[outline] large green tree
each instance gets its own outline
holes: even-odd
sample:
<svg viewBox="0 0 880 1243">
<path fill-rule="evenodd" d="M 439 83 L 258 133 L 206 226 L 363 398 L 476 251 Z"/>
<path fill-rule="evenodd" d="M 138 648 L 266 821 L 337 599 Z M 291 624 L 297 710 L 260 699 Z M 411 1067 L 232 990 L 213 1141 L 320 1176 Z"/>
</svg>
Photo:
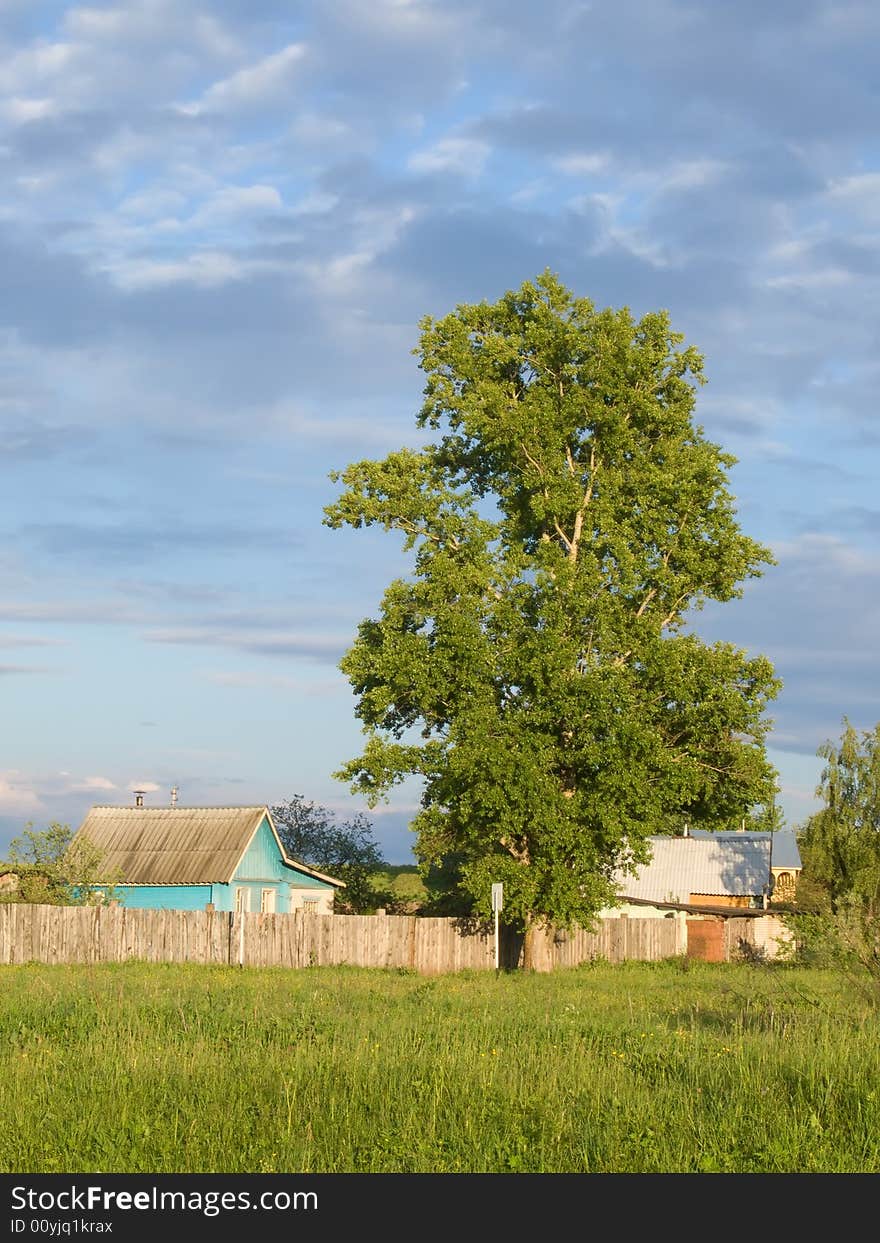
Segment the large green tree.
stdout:
<svg viewBox="0 0 880 1243">
<path fill-rule="evenodd" d="M 546 273 L 492 304 L 461 305 L 443 319 L 423 319 L 417 355 L 427 380 L 417 426 L 437 436 L 426 446 L 351 465 L 333 476 L 344 488 L 324 516 L 330 527 L 374 525 L 400 532 L 414 559 L 412 575 L 390 583 L 377 618 L 366 619 L 341 666 L 353 686 L 367 737 L 365 751 L 336 774 L 373 801 L 411 773 L 423 779 L 422 809 L 414 821 L 417 855 L 425 865 L 453 854 L 461 860 L 460 884 L 480 912 L 488 912 L 492 880 L 505 883 L 505 914 L 529 929 L 542 917 L 563 924 L 586 919 L 613 897 L 612 872 L 625 859 L 644 860 L 647 836 L 684 822 L 720 827 L 772 796 L 773 772 L 764 754 L 765 706 L 779 688 L 770 663 L 723 643 L 708 645 L 684 629 L 685 613 L 707 599 L 730 600 L 771 555 L 738 528 L 725 471 L 735 460 L 706 439 L 691 419 L 703 362 L 660 311 L 635 321 L 628 310 L 598 309 Z"/>
</svg>

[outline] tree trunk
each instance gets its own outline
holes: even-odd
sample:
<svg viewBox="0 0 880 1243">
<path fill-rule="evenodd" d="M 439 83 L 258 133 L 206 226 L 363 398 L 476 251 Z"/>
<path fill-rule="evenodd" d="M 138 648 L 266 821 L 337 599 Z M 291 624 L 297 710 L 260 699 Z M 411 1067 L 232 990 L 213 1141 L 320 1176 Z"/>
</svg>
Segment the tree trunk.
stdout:
<svg viewBox="0 0 880 1243">
<path fill-rule="evenodd" d="M 530 971 L 535 971 L 535 956 L 537 925 L 534 918 L 531 914 L 526 917 L 523 944 L 523 970 Z"/>
</svg>

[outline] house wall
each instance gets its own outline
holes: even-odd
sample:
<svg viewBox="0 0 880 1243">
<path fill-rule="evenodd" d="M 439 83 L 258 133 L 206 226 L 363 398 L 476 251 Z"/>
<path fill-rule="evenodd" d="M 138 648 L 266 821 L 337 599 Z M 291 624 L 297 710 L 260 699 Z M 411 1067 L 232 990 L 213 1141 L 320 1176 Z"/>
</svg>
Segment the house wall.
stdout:
<svg viewBox="0 0 880 1243">
<path fill-rule="evenodd" d="M 306 888 L 291 884 L 289 896 L 289 911 L 304 909 L 316 914 L 332 914 L 334 910 L 334 901 L 335 891 L 332 887 L 326 886 L 319 888 L 314 886 Z"/>
<path fill-rule="evenodd" d="M 166 885 L 158 886 L 136 885 L 120 885 L 115 887 L 121 903 L 128 909 L 148 909 L 203 910 L 211 898 L 212 887 L 208 885 Z"/>
<path fill-rule="evenodd" d="M 289 882 L 292 878 L 290 868 L 285 865 L 279 852 L 278 844 L 266 818 L 264 817 L 252 839 L 234 874 L 234 882 L 253 880 L 272 880 Z"/>
</svg>

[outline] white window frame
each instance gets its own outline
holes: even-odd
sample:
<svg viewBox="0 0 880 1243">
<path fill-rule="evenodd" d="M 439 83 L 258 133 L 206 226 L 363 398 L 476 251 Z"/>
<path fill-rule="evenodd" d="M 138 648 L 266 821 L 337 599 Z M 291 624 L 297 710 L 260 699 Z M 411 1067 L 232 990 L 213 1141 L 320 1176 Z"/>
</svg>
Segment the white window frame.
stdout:
<svg viewBox="0 0 880 1243">
<path fill-rule="evenodd" d="M 277 901 L 277 892 L 275 887 L 261 887 L 260 904 L 260 909 L 261 913 L 276 913 Z"/>
<path fill-rule="evenodd" d="M 235 914 L 242 914 L 250 912 L 250 891 L 249 887 L 243 886 L 237 886 L 235 892 Z"/>
</svg>

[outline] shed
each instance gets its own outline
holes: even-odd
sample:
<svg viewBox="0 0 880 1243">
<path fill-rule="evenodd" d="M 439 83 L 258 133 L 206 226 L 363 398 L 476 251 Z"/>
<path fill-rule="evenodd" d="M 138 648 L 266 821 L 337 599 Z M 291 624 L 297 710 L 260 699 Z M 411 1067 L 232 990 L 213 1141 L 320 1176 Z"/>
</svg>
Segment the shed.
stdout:
<svg viewBox="0 0 880 1243">
<path fill-rule="evenodd" d="M 93 806 L 78 830 L 73 843 L 85 839 L 101 852 L 101 866 L 128 908 L 201 910 L 210 904 L 218 911 L 253 911 L 287 913 L 301 907 L 317 913 L 332 913 L 335 891 L 345 883 L 288 857 L 267 806 L 224 807 Z"/>
<path fill-rule="evenodd" d="M 776 834 L 742 831 L 697 831 L 683 836 L 656 835 L 649 838 L 652 854 L 650 861 L 637 867 L 635 874 L 620 869 L 614 877 L 621 903 L 616 912 L 625 914 L 628 900 L 633 898 L 634 913 L 645 914 L 645 903 L 656 902 L 658 913 L 665 913 L 670 904 L 700 905 L 718 908 L 763 909 L 774 890 L 792 889 L 801 865 L 795 844 L 786 842 L 782 851 L 777 850 Z M 784 883 L 779 880 L 779 873 L 784 873 Z"/>
</svg>

